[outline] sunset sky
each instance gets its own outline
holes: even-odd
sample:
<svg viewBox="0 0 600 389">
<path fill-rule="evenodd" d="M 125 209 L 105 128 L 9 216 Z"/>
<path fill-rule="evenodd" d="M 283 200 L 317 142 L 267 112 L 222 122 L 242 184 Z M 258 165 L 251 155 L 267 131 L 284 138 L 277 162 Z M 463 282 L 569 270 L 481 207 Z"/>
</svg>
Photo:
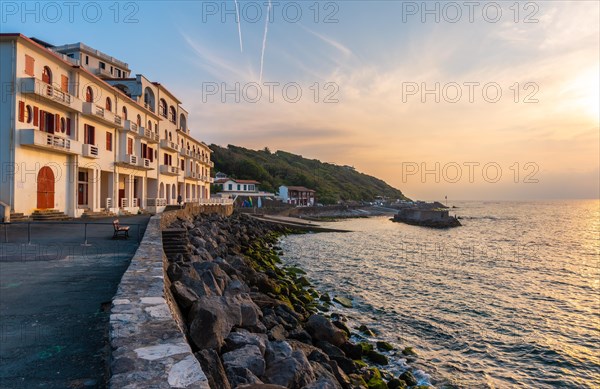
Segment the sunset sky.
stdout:
<svg viewBox="0 0 600 389">
<path fill-rule="evenodd" d="M 271 20 L 265 24 L 268 2 L 260 2 L 239 1 L 240 24 L 236 23 L 236 2 L 181 1 L 121 2 L 117 15 L 113 2 L 102 3 L 101 16 L 83 2 L 71 14 L 61 1 L 62 14 L 38 4 L 39 17 L 2 5 L 1 32 L 18 32 L 57 44 L 82 42 L 129 63 L 132 70 L 164 84 L 183 101 L 190 114 L 192 133 L 207 143 L 285 150 L 324 161 L 353 166 L 358 170 L 383 179 L 414 199 L 520 199 L 597 198 L 599 194 L 599 136 L 600 10 L 598 1 L 560 1 L 477 3 L 470 8 L 463 3 L 427 2 L 429 14 L 421 2 L 382 1 L 300 2 L 271 2 Z M 224 90 L 233 90 L 239 82 L 239 103 L 235 91 L 222 96 Z M 258 87 L 263 91 L 260 100 L 252 103 Z M 299 89 L 303 95 L 293 102 Z M 436 162 L 440 174 L 436 183 Z M 431 172 L 421 175 L 423 166 Z M 439 102 L 435 102 L 438 82 Z"/>
</svg>

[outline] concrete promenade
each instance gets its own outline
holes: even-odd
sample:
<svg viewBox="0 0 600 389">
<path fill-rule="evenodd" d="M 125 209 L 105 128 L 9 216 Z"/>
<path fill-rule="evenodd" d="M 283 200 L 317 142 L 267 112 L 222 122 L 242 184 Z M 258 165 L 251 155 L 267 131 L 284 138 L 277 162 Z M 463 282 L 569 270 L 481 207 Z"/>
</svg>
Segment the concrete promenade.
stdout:
<svg viewBox="0 0 600 389">
<path fill-rule="evenodd" d="M 99 223 L 111 223 L 114 218 L 87 220 L 87 245 L 82 245 L 85 241 L 84 219 L 71 222 L 32 223 L 29 240 L 27 224 L 12 224 L 0 228 L 0 388 L 103 388 L 107 386 L 110 350 L 108 339 L 109 318 L 111 302 L 121 278 L 138 246 L 138 226 L 132 226 L 129 240 L 112 240 L 113 226 Z M 150 216 L 119 217 L 121 224 L 141 224 L 139 233 L 142 237 Z"/>
</svg>

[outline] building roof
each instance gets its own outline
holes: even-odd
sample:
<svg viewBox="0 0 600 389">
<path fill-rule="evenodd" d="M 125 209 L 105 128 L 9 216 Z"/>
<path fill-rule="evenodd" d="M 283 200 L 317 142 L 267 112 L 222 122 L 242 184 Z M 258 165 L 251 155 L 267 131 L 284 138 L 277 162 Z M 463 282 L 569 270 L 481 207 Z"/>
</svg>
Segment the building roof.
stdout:
<svg viewBox="0 0 600 389">
<path fill-rule="evenodd" d="M 221 178 L 223 179 L 219 179 L 215 180 L 215 183 L 224 183 L 228 181 L 232 181 L 237 183 L 240 184 L 260 184 L 260 182 L 253 180 L 244 180 L 229 178 Z"/>
<path fill-rule="evenodd" d="M 283 186 L 285 187 L 289 190 L 295 191 L 306 192 L 316 192 L 315 190 L 309 189 L 305 187 L 301 186 Z"/>
</svg>

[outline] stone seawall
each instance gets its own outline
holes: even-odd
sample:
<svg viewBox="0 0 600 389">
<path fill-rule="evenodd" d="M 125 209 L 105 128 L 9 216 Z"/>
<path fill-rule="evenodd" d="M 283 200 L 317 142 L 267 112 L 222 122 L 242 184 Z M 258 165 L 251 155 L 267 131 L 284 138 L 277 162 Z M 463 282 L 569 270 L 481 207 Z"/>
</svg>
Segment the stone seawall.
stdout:
<svg viewBox="0 0 600 389">
<path fill-rule="evenodd" d="M 188 205 L 181 209 L 167 212 L 151 217 L 142 241 L 122 279 L 113 301 L 110 318 L 110 339 L 112 354 L 110 388 L 157 388 L 194 388 L 209 389 L 208 381 L 184 336 L 183 325 L 181 314 L 169 290 L 168 279 L 165 275 L 167 262 L 162 245 L 162 229 L 169 225 L 179 217 L 188 218 L 203 213 L 214 213 L 227 216 L 233 213 L 233 205 Z"/>
</svg>

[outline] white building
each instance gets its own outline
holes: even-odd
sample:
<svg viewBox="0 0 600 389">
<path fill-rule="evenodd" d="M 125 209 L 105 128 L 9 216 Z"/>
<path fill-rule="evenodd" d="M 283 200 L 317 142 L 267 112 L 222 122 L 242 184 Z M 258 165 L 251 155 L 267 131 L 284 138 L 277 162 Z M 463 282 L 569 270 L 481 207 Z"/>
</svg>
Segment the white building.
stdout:
<svg viewBox="0 0 600 389">
<path fill-rule="evenodd" d="M 315 197 L 316 192 L 314 190 L 310 189 L 300 186 L 279 186 L 279 198 L 285 203 L 294 205 L 299 206 L 314 206 L 316 202 Z"/>
<path fill-rule="evenodd" d="M 215 185 L 219 185 L 222 189 L 222 192 L 227 192 L 250 193 L 257 193 L 259 192 L 258 188 L 259 182 L 254 180 L 242 180 L 230 178 L 220 178 L 215 181 Z"/>
<path fill-rule="evenodd" d="M 108 210 L 115 213 L 136 212 L 141 209 L 159 213 L 168 204 L 176 204 L 178 194 L 187 202 L 198 202 L 210 198 L 211 151 L 206 144 L 193 138 L 188 127 L 188 113 L 181 106 L 181 101 L 162 85 L 151 81 L 139 74 L 132 78 L 127 64 L 80 43 L 55 46 L 17 34 L 0 34 L 0 84 L 4 87 L 0 115 L 0 161 L 2 165 L 2 184 L 0 188 L 0 202 L 8 205 L 12 212 L 28 215 L 36 210 L 55 209 L 73 217 L 79 217 L 85 212 Z"/>
</svg>

